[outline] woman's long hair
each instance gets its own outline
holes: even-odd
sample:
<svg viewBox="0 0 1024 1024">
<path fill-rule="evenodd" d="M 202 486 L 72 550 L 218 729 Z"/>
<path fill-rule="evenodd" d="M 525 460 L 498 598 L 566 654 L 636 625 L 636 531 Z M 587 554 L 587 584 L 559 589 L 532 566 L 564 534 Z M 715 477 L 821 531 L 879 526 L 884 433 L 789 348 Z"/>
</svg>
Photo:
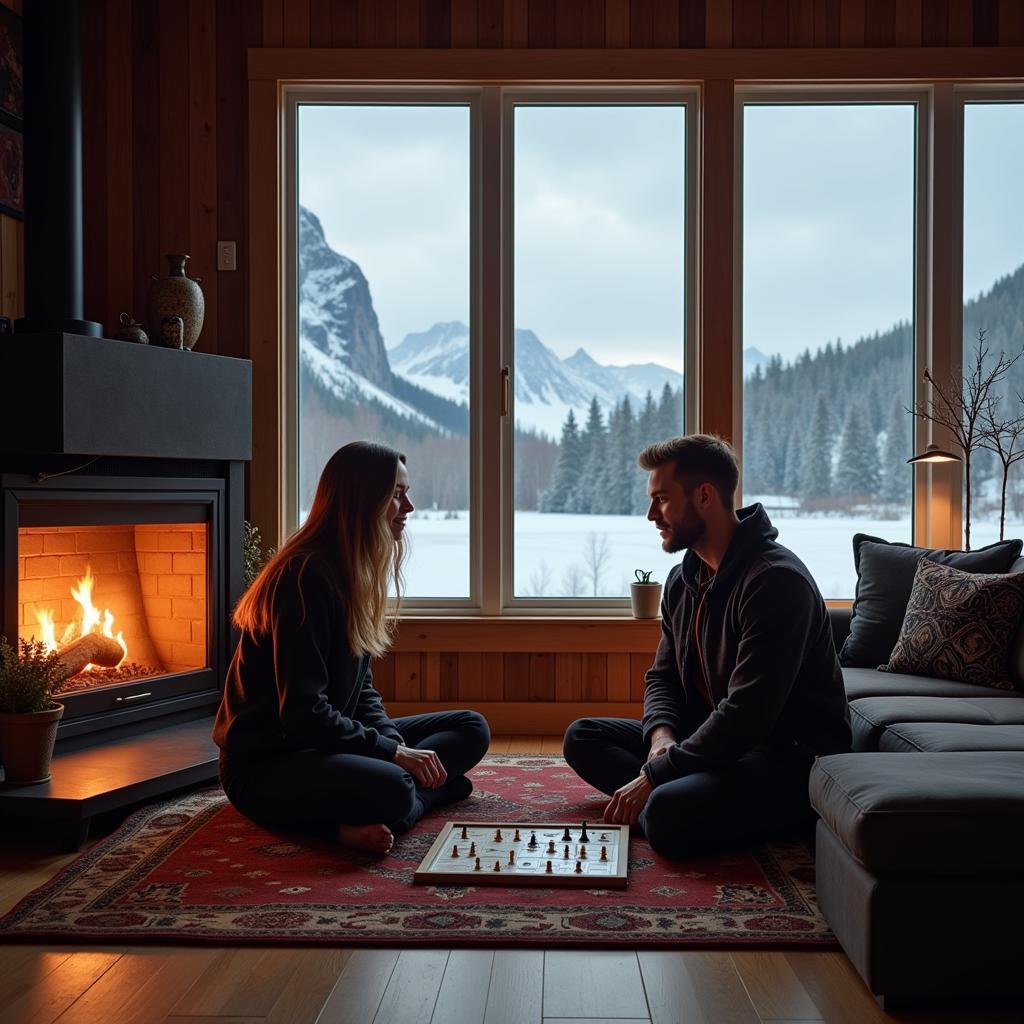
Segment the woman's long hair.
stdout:
<svg viewBox="0 0 1024 1024">
<path fill-rule="evenodd" d="M 308 518 L 266 565 L 235 608 L 233 619 L 238 627 L 255 635 L 268 634 L 272 628 L 272 609 L 275 595 L 285 573 L 295 567 L 303 610 L 302 575 L 310 560 L 316 558 L 336 580 L 338 595 L 345 607 L 348 647 L 354 654 L 380 657 L 388 651 L 394 626 L 387 616 L 388 585 L 393 581 L 396 595 L 400 596 L 406 547 L 403 539 L 395 540 L 385 513 L 396 488 L 399 462 L 405 464 L 405 455 L 384 445 L 360 441 L 349 443 L 336 451 L 322 471 Z"/>
</svg>

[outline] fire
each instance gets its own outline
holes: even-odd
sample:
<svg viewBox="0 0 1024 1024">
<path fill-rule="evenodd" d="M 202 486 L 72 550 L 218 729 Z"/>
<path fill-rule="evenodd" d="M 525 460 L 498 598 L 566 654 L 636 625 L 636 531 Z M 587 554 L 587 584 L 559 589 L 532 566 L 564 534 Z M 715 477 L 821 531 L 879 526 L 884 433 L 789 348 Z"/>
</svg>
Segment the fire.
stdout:
<svg viewBox="0 0 1024 1024">
<path fill-rule="evenodd" d="M 113 633 L 114 616 L 108 608 L 101 613 L 93 603 L 92 594 L 95 581 L 91 572 L 91 567 L 87 565 L 85 576 L 79 580 L 77 586 L 71 588 L 71 595 L 81 608 L 81 621 L 69 623 L 58 643 L 56 636 L 56 628 L 53 609 L 37 609 L 36 614 L 42 633 L 42 640 L 48 652 L 59 650 L 71 641 L 94 632 L 117 641 L 123 652 L 121 663 L 127 658 L 128 650 L 123 638 L 123 632 Z M 94 666 L 90 664 L 86 666 L 85 672 L 91 670 Z"/>
</svg>

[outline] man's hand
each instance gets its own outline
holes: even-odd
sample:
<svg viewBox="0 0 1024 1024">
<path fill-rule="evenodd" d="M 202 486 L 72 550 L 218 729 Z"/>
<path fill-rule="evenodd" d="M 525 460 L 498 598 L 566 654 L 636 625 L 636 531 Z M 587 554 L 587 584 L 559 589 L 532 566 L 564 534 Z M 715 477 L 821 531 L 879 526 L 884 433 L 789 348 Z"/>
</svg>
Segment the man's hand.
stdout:
<svg viewBox="0 0 1024 1024">
<path fill-rule="evenodd" d="M 678 742 L 677 738 L 671 729 L 666 726 L 659 726 L 653 730 L 650 736 L 650 749 L 648 754 L 647 761 L 649 762 L 660 756 L 664 755 L 670 747 L 674 745 Z"/>
<path fill-rule="evenodd" d="M 640 814 L 652 792 L 653 787 L 645 774 L 641 773 L 639 777 L 617 790 L 612 797 L 604 812 L 604 822 L 612 824 L 637 825 Z"/>
<path fill-rule="evenodd" d="M 446 772 L 436 752 L 399 745 L 394 758 L 394 763 L 410 773 L 419 785 L 428 789 L 434 789 L 443 785 L 447 779 Z"/>
</svg>

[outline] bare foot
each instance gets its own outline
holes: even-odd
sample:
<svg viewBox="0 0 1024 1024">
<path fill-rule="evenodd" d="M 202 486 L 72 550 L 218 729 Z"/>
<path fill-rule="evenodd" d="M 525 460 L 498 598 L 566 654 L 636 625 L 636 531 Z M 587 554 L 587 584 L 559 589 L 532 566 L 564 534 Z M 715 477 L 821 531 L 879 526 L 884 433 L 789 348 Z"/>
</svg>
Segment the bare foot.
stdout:
<svg viewBox="0 0 1024 1024">
<path fill-rule="evenodd" d="M 394 836 L 384 824 L 372 824 L 363 826 L 345 825 L 339 826 L 337 834 L 340 843 L 344 846 L 371 852 L 384 853 L 390 852 L 394 841 Z"/>
</svg>

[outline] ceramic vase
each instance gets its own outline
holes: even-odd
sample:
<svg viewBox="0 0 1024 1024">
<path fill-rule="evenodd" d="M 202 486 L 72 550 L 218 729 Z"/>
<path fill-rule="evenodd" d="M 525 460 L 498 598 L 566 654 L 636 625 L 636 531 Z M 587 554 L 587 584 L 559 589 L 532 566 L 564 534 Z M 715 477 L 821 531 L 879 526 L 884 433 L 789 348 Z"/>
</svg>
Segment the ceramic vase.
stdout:
<svg viewBox="0 0 1024 1024">
<path fill-rule="evenodd" d="M 187 255 L 169 254 L 165 256 L 168 263 L 168 276 L 161 278 L 153 278 L 148 290 L 148 307 L 150 328 L 155 334 L 159 334 L 161 326 L 168 317 L 180 317 L 183 322 L 183 348 L 191 350 L 198 339 L 203 323 L 205 303 L 199 279 L 192 279 L 186 276 L 185 263 L 191 258 Z"/>
<path fill-rule="evenodd" d="M 0 713 L 0 759 L 4 766 L 6 785 L 31 785 L 49 781 L 51 764 L 58 724 L 64 710 L 64 704 L 55 703 L 49 710 L 30 714 Z"/>
<path fill-rule="evenodd" d="M 649 583 L 631 583 L 631 602 L 633 618 L 655 618 L 659 615 L 662 585 L 659 581 Z"/>
</svg>

